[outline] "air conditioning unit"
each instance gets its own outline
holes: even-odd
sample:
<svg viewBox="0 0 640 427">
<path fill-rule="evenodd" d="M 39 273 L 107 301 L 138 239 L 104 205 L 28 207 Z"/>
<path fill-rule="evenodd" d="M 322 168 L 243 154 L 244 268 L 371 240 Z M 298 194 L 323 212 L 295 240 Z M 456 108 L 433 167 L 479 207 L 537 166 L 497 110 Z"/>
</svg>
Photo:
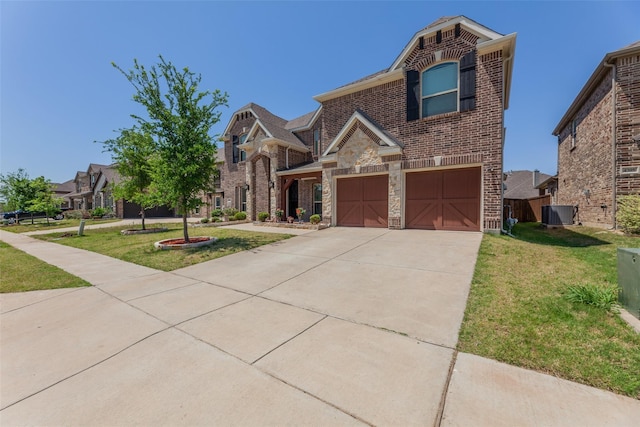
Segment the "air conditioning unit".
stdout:
<svg viewBox="0 0 640 427">
<path fill-rule="evenodd" d="M 620 291 L 618 297 L 620 304 L 636 318 L 640 319 L 640 248 L 618 248 L 617 254 L 618 266 L 618 286 Z"/>
<path fill-rule="evenodd" d="M 542 207 L 542 225 L 572 225 L 575 212 L 575 207 L 571 205 L 546 205 Z"/>
</svg>

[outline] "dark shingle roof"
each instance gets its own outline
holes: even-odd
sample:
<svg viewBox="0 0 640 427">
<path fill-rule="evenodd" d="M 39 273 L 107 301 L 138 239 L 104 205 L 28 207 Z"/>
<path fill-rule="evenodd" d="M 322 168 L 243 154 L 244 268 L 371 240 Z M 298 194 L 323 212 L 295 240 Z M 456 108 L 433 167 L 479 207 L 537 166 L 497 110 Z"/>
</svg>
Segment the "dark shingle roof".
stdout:
<svg viewBox="0 0 640 427">
<path fill-rule="evenodd" d="M 534 171 L 521 170 L 519 171 L 514 171 L 506 172 L 507 177 L 505 181 L 506 189 L 504 193 L 504 198 L 513 199 L 526 199 L 538 196 L 540 191 L 534 187 Z M 546 180 L 551 177 L 550 175 L 538 172 L 538 177 L 536 185 Z"/>
<path fill-rule="evenodd" d="M 307 126 L 315 114 L 317 110 L 315 110 L 297 118 L 291 120 L 286 123 L 285 129 L 290 130 L 291 130 L 302 127 Z"/>
<path fill-rule="evenodd" d="M 57 192 L 61 193 L 66 192 L 70 192 L 68 193 L 75 191 L 75 181 L 73 179 L 60 183 L 54 183 L 51 185 L 55 186 L 54 191 Z"/>
<path fill-rule="evenodd" d="M 257 118 L 273 137 L 301 147 L 302 148 L 307 148 L 293 133 L 286 129 L 288 121 L 272 113 L 265 108 L 255 103 L 250 103 L 242 109 L 246 109 L 250 108 L 255 114 Z"/>
</svg>

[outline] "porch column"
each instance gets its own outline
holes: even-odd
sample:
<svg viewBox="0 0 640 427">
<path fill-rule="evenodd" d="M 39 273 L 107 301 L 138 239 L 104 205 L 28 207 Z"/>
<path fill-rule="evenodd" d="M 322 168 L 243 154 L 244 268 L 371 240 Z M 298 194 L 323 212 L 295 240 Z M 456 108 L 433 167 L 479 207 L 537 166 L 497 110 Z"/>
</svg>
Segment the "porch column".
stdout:
<svg viewBox="0 0 640 427">
<path fill-rule="evenodd" d="M 400 229 L 402 226 L 402 197 L 404 184 L 401 165 L 401 161 L 388 162 L 389 166 L 389 178 L 388 223 L 388 227 L 391 229 Z"/>
<path fill-rule="evenodd" d="M 330 225 L 335 226 L 332 214 L 333 190 L 332 186 L 333 182 L 332 175 L 332 169 L 323 169 L 322 174 L 322 222 L 332 224 Z"/>
<path fill-rule="evenodd" d="M 270 166 L 269 179 L 273 184 L 273 188 L 269 188 L 270 206 L 269 204 L 270 210 L 269 215 L 270 213 L 271 218 L 275 218 L 275 212 L 277 208 L 283 209 L 279 204 L 279 196 L 281 189 L 281 184 L 276 174 L 277 169 L 278 161 L 277 153 L 270 155 Z"/>
</svg>

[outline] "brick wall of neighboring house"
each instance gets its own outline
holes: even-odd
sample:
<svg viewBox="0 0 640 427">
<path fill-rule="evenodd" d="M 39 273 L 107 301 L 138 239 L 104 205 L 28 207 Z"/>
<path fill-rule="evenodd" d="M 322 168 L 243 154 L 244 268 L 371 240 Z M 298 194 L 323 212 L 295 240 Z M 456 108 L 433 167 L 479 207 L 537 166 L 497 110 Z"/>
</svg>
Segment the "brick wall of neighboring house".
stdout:
<svg viewBox="0 0 640 427">
<path fill-rule="evenodd" d="M 299 132 L 295 132 L 295 135 L 311 150 L 312 156 L 312 161 L 317 161 L 322 153 L 323 151 L 323 147 L 325 147 L 323 138 L 322 137 L 322 131 L 321 127 L 322 119 L 323 118 L 319 117 L 311 128 L 307 130 Z M 313 154 L 313 138 L 315 129 L 320 129 L 320 149 L 318 154 Z"/>
<path fill-rule="evenodd" d="M 250 215 L 252 219 L 257 219 L 257 214 L 261 212 L 270 212 L 270 196 L 268 184 L 270 179 L 270 159 L 268 156 L 260 155 L 252 159 L 253 167 L 253 176 L 250 184 L 252 189 L 251 193 L 255 195 L 255 199 L 254 208 Z"/>
<path fill-rule="evenodd" d="M 617 80 L 618 87 L 616 95 L 617 99 L 617 133 L 616 137 L 617 143 L 617 195 L 640 194 L 640 173 L 622 174 L 622 168 L 640 166 L 640 146 L 631 139 L 635 135 L 640 135 L 640 55 L 633 55 L 617 59 Z"/>
<path fill-rule="evenodd" d="M 223 208 L 231 207 L 236 207 L 238 202 L 236 199 L 237 192 L 235 188 L 244 186 L 246 183 L 246 161 L 238 161 L 238 163 L 233 163 L 233 138 L 230 136 L 229 141 L 225 141 L 224 148 L 224 171 L 221 182 L 221 187 L 224 193 Z M 249 130 L 255 121 L 255 118 L 251 117 L 248 114 L 236 121 L 230 130 L 230 135 L 240 136 L 243 132 L 243 128 Z"/>
<path fill-rule="evenodd" d="M 612 130 L 611 97 L 611 71 L 609 71 L 596 88 L 587 102 L 580 108 L 574 119 L 577 123 L 575 139 L 575 146 L 572 146 L 572 125 L 571 121 L 558 135 L 558 205 L 578 205 L 579 221 L 586 225 L 612 226 L 612 215 L 611 208 L 613 200 L 612 153 L 611 140 Z"/>
<path fill-rule="evenodd" d="M 322 141 L 332 141 L 356 109 L 360 109 L 387 131 L 404 143 L 402 160 L 427 159 L 434 156 L 450 156 L 471 155 L 476 159 L 481 158 L 483 166 L 484 212 L 485 228 L 499 228 L 501 215 L 502 155 L 503 118 L 502 100 L 503 61 L 501 51 L 476 56 L 476 109 L 465 112 L 449 113 L 408 122 L 406 118 L 406 84 L 404 78 L 323 102 Z M 457 60 L 475 48 L 477 37 L 463 29 L 460 36 L 456 38 L 453 30 L 442 32 L 442 43 L 437 44 L 435 36 L 424 39 L 424 49 L 416 48 L 407 59 L 406 70 L 423 71 L 436 61 L 435 51 L 440 52 L 442 60 Z"/>
</svg>

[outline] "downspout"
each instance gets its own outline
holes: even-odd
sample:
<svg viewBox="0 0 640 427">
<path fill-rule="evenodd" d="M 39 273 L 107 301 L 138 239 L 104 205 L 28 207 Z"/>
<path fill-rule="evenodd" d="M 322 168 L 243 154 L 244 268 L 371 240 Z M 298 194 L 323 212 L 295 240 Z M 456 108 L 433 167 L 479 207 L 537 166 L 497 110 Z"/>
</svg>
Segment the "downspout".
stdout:
<svg viewBox="0 0 640 427">
<path fill-rule="evenodd" d="M 617 204 L 617 191 L 616 174 L 617 170 L 616 147 L 616 133 L 617 123 L 616 104 L 617 100 L 616 93 L 616 73 L 617 71 L 615 63 L 608 63 L 603 61 L 603 66 L 612 69 L 612 78 L 611 82 L 612 86 L 611 90 L 612 92 L 612 133 L 611 137 L 612 149 L 612 182 L 613 186 L 612 197 L 612 230 L 617 228 L 616 216 Z"/>
<path fill-rule="evenodd" d="M 504 152 L 506 137 L 506 129 L 504 125 L 505 109 L 505 90 L 506 86 L 505 81 L 505 64 L 509 61 L 511 61 L 513 55 L 509 54 L 503 61 L 502 77 L 503 79 L 502 106 L 502 138 L 501 161 L 500 188 L 500 207 L 501 234 L 506 234 L 514 237 L 511 233 L 504 229 L 504 222 L 503 218 L 504 214 L 504 184 L 503 180 L 504 160 Z"/>
</svg>

